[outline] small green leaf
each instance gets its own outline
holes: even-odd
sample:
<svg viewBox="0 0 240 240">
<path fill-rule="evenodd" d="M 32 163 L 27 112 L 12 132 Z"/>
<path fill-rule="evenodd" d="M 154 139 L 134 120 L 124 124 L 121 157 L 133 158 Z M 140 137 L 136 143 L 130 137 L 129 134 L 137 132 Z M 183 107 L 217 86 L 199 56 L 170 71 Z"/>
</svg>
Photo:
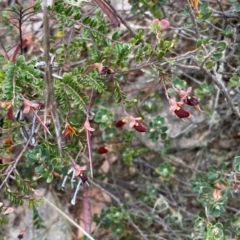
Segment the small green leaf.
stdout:
<svg viewBox="0 0 240 240">
<path fill-rule="evenodd" d="M 71 16 L 73 13 L 73 9 L 74 8 L 70 7 L 66 9 L 64 13 L 65 13 L 66 16 Z"/>
<path fill-rule="evenodd" d="M 167 136 L 167 134 L 166 133 L 162 133 L 161 135 L 161 139 L 164 140 L 166 140 Z"/>
<path fill-rule="evenodd" d="M 222 59 L 223 57 L 223 53 L 221 52 L 217 52 L 219 53 L 214 53 L 213 55 L 213 59 L 216 61 L 218 61 Z"/>
<path fill-rule="evenodd" d="M 196 60 L 200 62 L 203 62 L 205 59 L 206 58 L 202 55 L 196 55 Z"/>
<path fill-rule="evenodd" d="M 27 153 L 26 156 L 27 159 L 31 162 L 37 162 L 38 160 L 35 154 L 31 153 Z"/>
<path fill-rule="evenodd" d="M 82 22 L 84 23 L 82 24 L 89 24 L 91 22 L 91 18 L 88 16 L 84 18 Z"/>
<path fill-rule="evenodd" d="M 205 66 L 207 69 L 211 69 L 215 64 L 214 62 L 210 60 L 211 61 L 207 61 L 205 64 Z"/>
<path fill-rule="evenodd" d="M 198 47 L 200 47 L 202 44 L 202 40 L 200 39 L 198 39 L 196 45 Z"/>
<path fill-rule="evenodd" d="M 51 183 L 53 179 L 53 175 L 51 174 L 50 173 L 46 181 L 47 183 Z"/>
<path fill-rule="evenodd" d="M 93 28 L 97 26 L 97 21 L 95 19 L 91 19 L 90 24 L 89 22 L 89 26 Z"/>
<path fill-rule="evenodd" d="M 202 15 L 202 17 L 201 17 L 203 20 L 207 20 L 208 19 L 212 16 L 212 11 L 211 13 L 210 11 Z"/>
<path fill-rule="evenodd" d="M 236 156 L 238 157 L 235 157 L 234 166 L 234 170 L 239 173 L 240 173 L 240 156 Z"/>
<path fill-rule="evenodd" d="M 227 25 L 227 26 L 224 31 L 224 34 L 227 36 L 231 36 L 233 32 L 233 29 L 231 25 Z"/>
<path fill-rule="evenodd" d="M 120 33 L 121 32 L 117 31 L 115 32 L 114 32 L 112 36 L 112 40 L 115 40 L 119 38 L 120 37 Z"/>
<path fill-rule="evenodd" d="M 217 51 L 223 51 L 227 48 L 228 44 L 226 41 L 221 41 L 217 43 L 216 48 Z"/>
<path fill-rule="evenodd" d="M 175 63 L 175 61 L 171 59 L 166 59 L 166 62 L 170 63 L 169 64 L 173 66 Z"/>
<path fill-rule="evenodd" d="M 79 11 L 78 13 L 74 15 L 74 20 L 80 20 L 81 18 L 81 12 Z"/>
</svg>

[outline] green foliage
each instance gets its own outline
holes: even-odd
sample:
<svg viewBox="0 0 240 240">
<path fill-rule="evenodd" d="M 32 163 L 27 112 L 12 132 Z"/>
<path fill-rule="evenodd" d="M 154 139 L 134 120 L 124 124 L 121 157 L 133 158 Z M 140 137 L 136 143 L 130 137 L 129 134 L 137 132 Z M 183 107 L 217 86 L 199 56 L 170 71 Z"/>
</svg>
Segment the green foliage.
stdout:
<svg viewBox="0 0 240 240">
<path fill-rule="evenodd" d="M 56 80 L 55 83 L 57 94 L 63 96 L 63 97 L 60 101 L 65 104 L 67 103 L 69 104 L 65 108 L 79 107 L 77 108 L 81 109 L 84 107 L 88 100 L 88 98 L 82 91 L 83 86 L 81 83 L 82 80 L 78 78 L 78 76 L 71 73 L 64 73 L 61 81 Z"/>
<path fill-rule="evenodd" d="M 141 200 L 148 205 L 152 205 L 156 200 L 158 195 L 158 190 L 157 188 L 153 186 L 149 186 L 146 191 L 146 192 L 143 193 L 141 197 Z"/>
<path fill-rule="evenodd" d="M 115 81 L 114 84 L 115 86 L 114 95 L 116 99 L 116 102 L 119 103 L 122 101 L 123 103 L 126 99 L 126 96 L 122 90 L 121 89 L 118 83 Z"/>
<path fill-rule="evenodd" d="M 19 55 L 17 59 L 16 63 L 10 62 L 3 66 L 3 70 L 5 70 L 6 71 L 2 73 L 5 77 L 2 83 L 3 87 L 2 88 L 2 95 L 3 99 L 7 100 L 11 100 L 16 97 L 17 94 L 26 91 L 29 93 L 35 94 L 37 92 L 43 87 L 43 81 L 40 77 L 41 72 L 38 70 L 34 68 L 34 64 L 28 64 L 23 56 Z M 34 83 L 34 88 L 33 86 Z"/>
<path fill-rule="evenodd" d="M 51 183 L 53 180 L 53 172 L 54 170 L 61 171 L 62 167 L 59 159 L 53 158 L 50 154 L 49 149 L 44 146 L 40 145 L 38 145 L 31 151 L 27 151 L 26 153 L 26 157 L 29 162 L 26 167 L 33 168 L 38 176 L 39 180 L 41 178 L 45 179 L 47 183 Z"/>
<path fill-rule="evenodd" d="M 21 199 L 20 197 L 19 199 L 19 192 L 17 191 L 13 191 L 10 189 L 6 187 L 5 190 L 5 194 L 6 194 L 8 199 L 15 204 L 19 205 L 23 205 L 24 202 L 22 198 L 23 198 L 23 195 Z"/>
<path fill-rule="evenodd" d="M 37 230 L 38 229 L 46 228 L 45 224 L 44 226 L 44 221 L 40 216 L 35 206 L 33 208 L 33 224 Z"/>
<path fill-rule="evenodd" d="M 240 173 L 240 156 L 236 156 L 238 157 L 235 157 L 234 166 L 234 170 L 238 173 Z"/>
<path fill-rule="evenodd" d="M 100 185 L 111 198 L 111 204 L 106 204 L 100 215 L 93 218 L 98 227 L 94 233 L 98 239 L 98 231 L 115 239 L 238 239 L 240 235 L 240 221 L 237 208 L 238 196 L 234 194 L 238 187 L 238 180 L 240 172 L 240 159 L 238 151 L 238 116 L 232 107 L 237 107 L 239 88 L 240 45 L 238 41 L 238 14 L 240 6 L 236 0 L 214 4 L 206 2 L 190 1 L 188 5 L 180 6 L 177 1 L 135 0 L 128 1 L 130 11 L 121 13 L 128 25 L 121 19 L 121 28 L 115 28 L 106 14 L 102 10 L 83 6 L 83 1 L 56 0 L 53 5 L 48 7 L 50 22 L 49 42 L 51 52 L 45 53 L 45 43 L 41 38 L 46 32 L 40 28 L 35 31 L 35 22 L 39 18 L 37 13 L 42 12 L 41 1 L 37 1 L 33 6 L 16 4 L 6 10 L 1 2 L 1 45 L 3 49 L 0 56 L 1 114 L 1 135 L 0 182 L 8 177 L 8 173 L 26 143 L 19 133 L 22 127 L 33 127 L 33 122 L 31 118 L 17 122 L 14 116 L 18 110 L 26 113 L 27 105 L 19 98 L 20 94 L 33 103 L 40 102 L 45 105 L 40 109 L 30 108 L 29 114 L 36 117 L 35 135 L 37 142 L 36 146 L 27 146 L 24 154 L 13 171 L 2 196 L 14 205 L 22 205 L 25 201 L 33 211 L 33 224 L 36 229 L 45 228 L 44 220 L 40 216 L 37 209 L 44 199 L 33 195 L 33 189 L 43 186 L 51 186 L 50 190 L 59 188 L 70 166 L 85 164 L 89 170 L 89 162 L 85 160 L 92 155 L 92 150 L 105 145 L 109 153 L 101 155 L 93 153 L 93 163 L 94 181 Z M 52 68 L 52 77 L 54 88 L 53 104 L 46 112 L 45 106 L 49 87 L 45 82 L 45 66 L 36 67 L 36 61 L 45 62 L 44 54 L 49 54 L 54 63 L 46 68 Z M 169 111 L 169 97 L 176 99 L 176 108 L 183 108 L 192 113 L 189 109 L 194 108 L 188 101 L 192 95 L 204 111 L 193 111 L 191 118 L 180 119 Z M 146 133 L 140 133 L 131 127 L 131 118 L 142 117 L 141 123 L 147 129 Z M 170 27 L 164 30 L 158 25 L 152 26 L 151 21 L 155 18 L 164 19 L 170 22 Z M 175 89 L 186 91 L 191 86 L 193 91 L 180 102 L 178 94 Z M 117 117 L 125 120 L 120 128 L 114 124 Z M 27 47 L 17 49 L 25 38 L 29 38 Z M 7 218 L 0 212 L 0 225 L 7 223 Z M 71 128 L 70 133 L 73 138 L 64 135 L 68 123 Z M 52 119 L 45 124 L 50 134 L 43 129 L 46 118 Z M 82 194 L 79 190 L 78 201 L 82 201 Z M 108 161 L 110 169 L 104 167 Z"/>
<path fill-rule="evenodd" d="M 162 4 L 167 2 L 165 1 L 167 0 L 153 1 L 155 0 L 150 1 L 140 0 L 142 1 L 134 0 L 130 0 L 130 4 L 132 5 L 132 9 L 133 13 L 138 14 L 141 16 L 148 10 L 149 12 L 150 10 L 154 17 L 158 18 L 162 18 L 164 15 L 162 9 Z"/>
<path fill-rule="evenodd" d="M 209 9 L 208 3 L 207 2 L 203 2 L 205 3 L 200 4 L 199 9 L 200 14 L 199 15 L 200 17 L 198 19 L 200 22 L 208 19 L 212 16 L 212 13 Z"/>
<path fill-rule="evenodd" d="M 166 140 L 167 136 L 166 132 L 168 129 L 167 124 L 166 126 L 165 119 L 163 117 L 159 116 L 156 116 L 149 124 L 149 126 L 147 132 L 147 137 L 151 139 L 154 143 L 155 142 L 161 137 L 162 140 Z"/>
<path fill-rule="evenodd" d="M 171 164 L 167 162 L 162 162 L 164 163 L 159 164 L 158 168 L 156 168 L 156 172 L 159 174 L 161 179 L 168 180 L 172 177 L 175 169 Z"/>
<path fill-rule="evenodd" d="M 131 148 L 126 147 L 123 153 L 122 152 L 123 161 L 125 164 L 129 166 L 132 165 L 132 161 L 137 157 L 142 155 L 143 153 L 148 152 L 148 149 L 144 148 L 141 148 L 137 150 L 137 151 Z"/>
<path fill-rule="evenodd" d="M 213 90 L 213 86 L 211 85 L 209 85 L 205 82 L 204 82 L 200 84 L 201 89 L 195 89 L 195 91 L 196 95 L 199 100 L 203 100 L 205 98 L 203 97 L 209 96 L 211 95 Z"/>
<path fill-rule="evenodd" d="M 96 121 L 94 122 L 100 123 L 99 128 L 102 130 L 106 129 L 107 127 L 112 125 L 113 115 L 112 111 L 108 110 L 110 109 L 104 108 L 103 107 L 101 108 L 97 111 L 96 116 L 94 120 Z"/>
<path fill-rule="evenodd" d="M 226 166 L 227 165 L 223 164 L 220 167 L 210 166 L 207 178 L 201 175 L 202 174 L 197 174 L 196 178 L 191 180 L 192 186 L 192 190 L 198 194 L 197 200 L 202 203 L 206 213 L 202 212 L 201 211 L 195 221 L 195 228 L 201 231 L 203 235 L 209 237 L 209 239 L 223 239 L 223 236 L 228 235 L 227 229 L 229 226 L 229 221 L 233 223 L 236 222 L 236 219 L 229 218 L 228 221 L 221 221 L 220 218 L 217 222 L 215 219 L 219 218 L 226 210 L 227 201 L 233 197 L 232 189 L 229 186 L 229 184 L 232 180 L 231 176 L 228 180 L 225 176 Z M 208 222 L 208 219 L 211 219 L 211 222 Z"/>
<path fill-rule="evenodd" d="M 111 235 L 112 235 L 117 239 L 121 239 L 122 237 L 126 237 L 128 233 L 127 232 L 124 227 L 127 221 L 127 217 L 126 215 L 121 208 L 111 206 L 108 210 L 102 211 L 100 216 L 99 217 L 95 215 L 94 217 L 94 221 L 99 224 L 101 224 L 101 228 L 102 227 L 106 229 L 111 229 Z"/>
</svg>

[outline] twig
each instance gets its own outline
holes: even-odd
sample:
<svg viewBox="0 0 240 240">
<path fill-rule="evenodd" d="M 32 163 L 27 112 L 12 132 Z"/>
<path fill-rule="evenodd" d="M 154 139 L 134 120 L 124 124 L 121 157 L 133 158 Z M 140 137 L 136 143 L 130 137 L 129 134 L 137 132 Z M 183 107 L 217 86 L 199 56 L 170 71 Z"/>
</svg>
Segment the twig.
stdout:
<svg viewBox="0 0 240 240">
<path fill-rule="evenodd" d="M 2 188 L 7 182 L 12 172 L 13 172 L 21 158 L 26 150 L 32 138 L 35 133 L 33 133 L 29 138 L 21 152 L 19 154 L 10 170 L 9 170 L 7 175 L 3 181 L 0 186 L 0 191 Z"/>
<path fill-rule="evenodd" d="M 46 110 L 44 116 L 44 122 L 46 122 L 47 114 L 47 109 L 51 108 L 52 118 L 54 123 L 55 129 L 56 138 L 58 146 L 60 157 L 62 160 L 62 154 L 61 137 L 60 128 L 61 130 L 59 118 L 57 111 L 57 109 L 54 97 L 54 89 L 52 75 L 52 65 L 50 61 L 50 57 L 49 54 L 50 50 L 49 37 L 49 20 L 47 4 L 47 0 L 44 1 L 44 6 L 43 10 L 44 14 L 44 43 L 45 63 L 45 80 L 47 89 Z"/>
<path fill-rule="evenodd" d="M 10 59 L 8 55 L 5 47 L 1 39 L 1 35 L 0 38 L 0 44 L 3 49 L 4 52 L 7 59 L 10 61 Z"/>
<path fill-rule="evenodd" d="M 43 195 L 39 190 L 36 190 L 32 189 L 34 193 L 38 196 L 42 197 L 46 203 L 53 207 L 54 209 L 64 217 L 72 224 L 87 236 L 90 240 L 94 240 L 94 238 L 90 235 L 79 225 L 72 219 L 67 215 L 60 209 L 50 201 L 46 198 Z"/>
<path fill-rule="evenodd" d="M 134 35 L 136 35 L 136 33 L 129 25 L 121 15 L 113 6 L 110 2 L 105 2 L 107 1 L 103 0 L 112 10 L 117 16 L 129 31 Z"/>
<path fill-rule="evenodd" d="M 189 0 L 187 0 L 187 7 L 189 11 L 191 19 L 193 23 L 196 35 L 196 38 L 199 39 L 200 37 L 199 31 L 195 17 L 194 13 L 190 4 Z"/>
<path fill-rule="evenodd" d="M 212 79 L 214 83 L 220 90 L 223 94 L 227 101 L 229 105 L 238 118 L 240 118 L 240 114 L 239 111 L 234 105 L 231 98 L 228 93 L 227 90 L 223 84 L 218 78 L 217 75 L 216 70 L 213 70 L 213 74 L 212 74 L 207 70 L 204 68 L 201 69 Z"/>
</svg>

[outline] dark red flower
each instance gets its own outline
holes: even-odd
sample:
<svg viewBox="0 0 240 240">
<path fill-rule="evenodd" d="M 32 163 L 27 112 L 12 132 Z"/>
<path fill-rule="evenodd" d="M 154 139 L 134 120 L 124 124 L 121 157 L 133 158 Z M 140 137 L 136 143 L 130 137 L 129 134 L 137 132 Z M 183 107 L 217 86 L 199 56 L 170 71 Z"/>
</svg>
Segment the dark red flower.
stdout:
<svg viewBox="0 0 240 240">
<path fill-rule="evenodd" d="M 83 172 L 81 173 L 79 174 L 81 175 L 79 175 L 83 182 L 84 183 L 85 183 L 89 180 L 88 179 L 87 175 Z"/>
<path fill-rule="evenodd" d="M 13 110 L 12 107 L 8 109 L 7 116 L 9 120 L 13 120 L 14 118 L 13 114 Z"/>
<path fill-rule="evenodd" d="M 191 106 L 195 106 L 199 104 L 199 100 L 194 96 L 188 96 L 185 100 L 184 98 L 184 103 Z"/>
<path fill-rule="evenodd" d="M 124 119 L 120 119 L 122 120 L 118 120 L 115 125 L 117 127 L 121 127 L 126 124 L 126 120 Z"/>
<path fill-rule="evenodd" d="M 109 75 L 113 73 L 113 69 L 112 71 L 108 66 L 103 66 L 101 71 L 100 74 L 104 74 Z"/>
<path fill-rule="evenodd" d="M 146 132 L 146 129 L 140 122 L 136 121 L 135 125 L 133 127 L 139 132 Z"/>
<path fill-rule="evenodd" d="M 191 114 L 187 111 L 179 107 L 177 107 L 177 109 L 173 112 L 180 118 L 186 118 L 190 117 Z"/>
<path fill-rule="evenodd" d="M 108 152 L 108 149 L 103 146 L 102 146 L 100 147 L 99 147 L 97 151 L 98 151 L 99 154 L 104 154 Z"/>
</svg>

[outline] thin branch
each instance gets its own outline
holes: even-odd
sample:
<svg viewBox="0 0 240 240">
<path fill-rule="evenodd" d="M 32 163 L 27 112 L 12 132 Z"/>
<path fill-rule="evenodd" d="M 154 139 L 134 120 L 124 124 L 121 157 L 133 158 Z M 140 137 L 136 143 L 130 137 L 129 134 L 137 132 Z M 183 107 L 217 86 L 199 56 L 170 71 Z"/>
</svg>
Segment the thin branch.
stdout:
<svg viewBox="0 0 240 240">
<path fill-rule="evenodd" d="M 36 190 L 32 189 L 34 193 L 38 196 L 42 197 L 46 203 L 53 207 L 54 209 L 64 217 L 73 225 L 86 235 L 90 240 L 94 240 L 94 238 L 86 232 L 83 228 L 67 215 L 60 209 L 50 201 L 46 198 L 43 195 L 39 190 Z"/>
<path fill-rule="evenodd" d="M 122 16 L 113 6 L 110 2 L 105 2 L 107 1 L 103 0 L 112 10 L 117 16 L 121 21 L 126 28 L 134 35 L 136 35 L 136 33 L 129 25 Z"/>
<path fill-rule="evenodd" d="M 0 190 L 2 189 L 5 184 L 7 184 L 7 182 L 10 176 L 15 169 L 16 169 L 17 165 L 19 162 L 24 153 L 28 147 L 31 140 L 35 133 L 33 133 L 29 138 L 21 152 L 19 154 L 10 170 L 8 171 L 7 175 L 3 181 L 0 186 Z"/>
<path fill-rule="evenodd" d="M 50 36 L 49 31 L 50 33 L 49 26 L 49 20 L 47 4 L 47 0 L 45 0 L 44 3 L 44 43 L 45 63 L 45 80 L 47 89 L 46 110 L 44 116 L 44 122 L 46 122 L 48 109 L 52 110 L 51 111 L 55 129 L 56 139 L 61 160 L 62 159 L 62 155 L 61 136 L 61 129 L 60 122 L 54 97 L 54 88 L 52 76 L 52 65 L 50 59 L 50 47 L 49 38 Z"/>
<path fill-rule="evenodd" d="M 195 15 L 193 11 L 190 3 L 189 0 L 187 0 L 187 7 L 189 11 L 191 19 L 193 23 L 196 35 L 196 38 L 199 39 L 200 37 L 200 35 L 196 20 Z"/>
<path fill-rule="evenodd" d="M 0 39 L 0 44 L 3 49 L 4 52 L 7 59 L 10 61 L 10 59 L 8 55 L 5 47 L 1 39 L 1 36 Z"/>
<path fill-rule="evenodd" d="M 233 112 L 235 113 L 238 118 L 240 118 L 240 114 L 239 111 L 234 105 L 230 96 L 229 95 L 227 90 L 222 82 L 218 79 L 216 70 L 213 70 L 213 74 L 209 73 L 211 72 L 209 71 L 204 68 L 201 69 L 212 79 L 214 83 L 220 90 L 226 99 Z"/>
</svg>

